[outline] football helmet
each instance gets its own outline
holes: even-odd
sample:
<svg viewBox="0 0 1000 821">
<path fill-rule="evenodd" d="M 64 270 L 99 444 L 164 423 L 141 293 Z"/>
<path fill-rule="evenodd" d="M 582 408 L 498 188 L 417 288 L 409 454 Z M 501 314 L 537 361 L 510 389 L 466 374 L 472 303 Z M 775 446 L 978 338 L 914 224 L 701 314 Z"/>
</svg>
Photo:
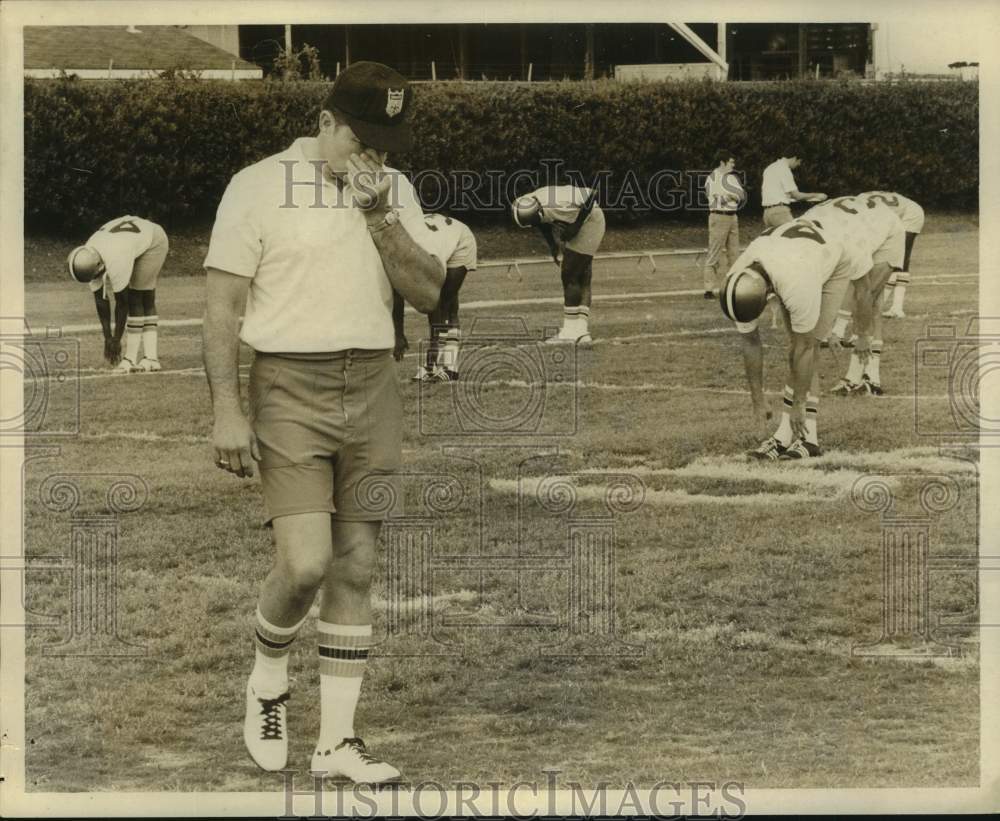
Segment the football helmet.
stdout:
<svg viewBox="0 0 1000 821">
<path fill-rule="evenodd" d="M 71 278 L 80 283 L 87 283 L 104 274 L 105 266 L 100 254 L 93 248 L 88 246 L 79 246 L 69 254 L 67 262 Z"/>
<path fill-rule="evenodd" d="M 542 209 L 541 204 L 537 198 L 533 196 L 523 196 L 516 199 L 512 206 L 512 213 L 514 221 L 519 227 L 527 227 L 536 226 L 541 223 Z"/>
<path fill-rule="evenodd" d="M 721 308 L 726 317 L 736 322 L 750 322 L 758 318 L 765 308 L 768 296 L 772 290 L 770 279 L 764 269 L 757 261 L 749 266 L 729 275 L 719 295 Z"/>
</svg>

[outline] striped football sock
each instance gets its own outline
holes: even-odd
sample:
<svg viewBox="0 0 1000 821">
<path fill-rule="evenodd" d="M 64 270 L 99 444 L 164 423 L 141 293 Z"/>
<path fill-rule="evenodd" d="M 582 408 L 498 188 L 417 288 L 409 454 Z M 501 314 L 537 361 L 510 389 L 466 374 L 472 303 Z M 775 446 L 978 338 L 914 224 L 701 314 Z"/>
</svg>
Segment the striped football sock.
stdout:
<svg viewBox="0 0 1000 821">
<path fill-rule="evenodd" d="M 144 357 L 153 360 L 158 360 L 158 340 L 157 335 L 158 315 L 148 315 L 143 318 L 142 331 L 142 344 Z"/>
<path fill-rule="evenodd" d="M 125 348 L 124 357 L 134 364 L 138 363 L 138 356 L 141 340 L 142 342 L 143 317 L 136 317 L 134 318 L 130 316 L 127 321 L 126 326 Z"/>
<path fill-rule="evenodd" d="M 319 735 L 320 745 L 335 746 L 344 739 L 355 737 L 354 719 L 369 651 L 372 644 L 372 625 L 342 625 L 317 620 L 320 673 L 321 726 Z"/>
<path fill-rule="evenodd" d="M 852 384 L 857 384 L 861 382 L 863 374 L 863 367 L 861 362 L 856 353 L 852 352 L 847 372 L 844 378 L 848 382 Z"/>
<path fill-rule="evenodd" d="M 305 619 L 290 627 L 283 627 L 272 624 L 263 615 L 258 607 L 256 615 L 255 648 L 255 663 L 250 678 L 252 686 L 258 695 L 267 698 L 276 698 L 288 690 L 287 666 L 290 648 Z"/>
<path fill-rule="evenodd" d="M 902 311 L 906 288 L 910 281 L 910 276 L 908 272 L 898 272 L 896 283 L 893 293 L 893 301 L 892 306 L 894 310 Z"/>
<path fill-rule="evenodd" d="M 817 427 L 819 398 L 811 393 L 807 394 L 806 409 L 806 420 L 805 424 L 806 430 L 806 441 L 811 444 L 818 445 L 818 436 Z"/>
<path fill-rule="evenodd" d="M 793 404 L 794 391 L 791 386 L 785 385 L 784 390 L 782 404 L 782 411 L 779 426 L 773 437 L 786 447 L 792 442 L 793 434 L 790 422 L 790 416 Z"/>
<path fill-rule="evenodd" d="M 871 354 L 868 362 L 865 368 L 865 371 L 870 381 L 875 385 L 880 385 L 880 362 L 883 345 L 883 340 L 872 340 L 871 347 Z"/>
<path fill-rule="evenodd" d="M 454 372 L 458 372 L 458 358 L 460 343 L 460 330 L 457 328 L 450 328 L 447 332 L 444 346 L 441 357 L 441 363 L 444 368 Z"/>
</svg>

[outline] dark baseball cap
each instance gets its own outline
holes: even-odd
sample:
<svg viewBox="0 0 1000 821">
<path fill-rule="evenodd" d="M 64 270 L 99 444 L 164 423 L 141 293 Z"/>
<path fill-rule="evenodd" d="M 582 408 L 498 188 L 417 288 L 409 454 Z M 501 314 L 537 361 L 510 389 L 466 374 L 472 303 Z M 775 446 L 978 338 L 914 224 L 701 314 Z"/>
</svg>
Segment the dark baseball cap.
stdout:
<svg viewBox="0 0 1000 821">
<path fill-rule="evenodd" d="M 350 65 L 339 74 L 323 105 L 323 109 L 331 112 L 338 119 L 348 124 L 362 143 L 377 150 L 396 153 L 408 151 L 412 143 L 412 134 L 407 115 L 413 93 L 406 78 L 388 66 L 370 61 L 361 61 Z"/>
</svg>

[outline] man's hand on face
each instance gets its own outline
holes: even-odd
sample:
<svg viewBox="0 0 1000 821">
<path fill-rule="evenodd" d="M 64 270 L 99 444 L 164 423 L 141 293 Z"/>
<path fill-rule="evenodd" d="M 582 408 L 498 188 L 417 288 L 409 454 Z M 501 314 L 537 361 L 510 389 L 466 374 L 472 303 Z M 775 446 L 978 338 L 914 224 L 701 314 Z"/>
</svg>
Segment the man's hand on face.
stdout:
<svg viewBox="0 0 1000 821">
<path fill-rule="evenodd" d="M 391 186 L 391 178 L 384 168 L 385 153 L 368 148 L 360 154 L 351 154 L 347 162 L 346 171 L 346 181 L 350 188 L 355 205 L 365 211 L 381 211 L 387 208 L 388 193 Z"/>
</svg>

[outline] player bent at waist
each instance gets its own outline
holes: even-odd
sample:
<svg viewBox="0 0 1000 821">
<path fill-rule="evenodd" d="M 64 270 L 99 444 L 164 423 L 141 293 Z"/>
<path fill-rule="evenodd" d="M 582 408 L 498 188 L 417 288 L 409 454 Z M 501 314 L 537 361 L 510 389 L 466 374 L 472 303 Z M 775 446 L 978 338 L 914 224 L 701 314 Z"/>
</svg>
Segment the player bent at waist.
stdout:
<svg viewBox="0 0 1000 821">
<path fill-rule="evenodd" d="M 138 371 L 152 372 L 161 370 L 158 355 L 158 319 L 155 301 L 157 279 L 168 252 L 169 244 L 166 234 L 160 226 L 148 220 L 133 216 L 124 216 L 109 221 L 90 237 L 85 245 L 72 249 L 67 260 L 69 274 L 75 282 L 90 285 L 104 337 L 104 358 L 117 374 Z M 113 312 L 108 293 L 114 293 L 114 307 Z M 125 342 L 124 356 L 122 350 L 123 334 Z M 144 356 L 139 357 L 140 345 Z"/>
<path fill-rule="evenodd" d="M 589 324 L 592 295 L 591 288 L 593 259 L 603 238 L 605 227 L 603 212 L 596 203 L 597 189 L 578 188 L 574 186 L 553 186 L 543 188 L 517 199 L 512 206 L 512 214 L 515 224 L 521 227 L 538 227 L 555 262 L 560 265 L 564 299 L 563 323 L 558 334 L 547 341 L 552 342 L 572 342 L 585 347 L 592 343 Z M 560 257 L 560 243 L 563 247 Z"/>
<path fill-rule="evenodd" d="M 412 381 L 437 382 L 459 381 L 458 358 L 460 344 L 459 293 L 468 272 L 465 266 L 446 269 L 446 279 L 441 291 L 440 303 L 428 316 L 430 339 L 424 364 L 420 365 Z M 401 296 L 393 291 L 393 320 L 396 338 L 394 357 L 399 362 L 409 345 L 404 333 L 404 302 Z"/>
<path fill-rule="evenodd" d="M 883 315 L 879 309 L 887 286 L 898 270 L 883 261 L 872 268 L 867 279 L 854 282 L 846 295 L 831 334 L 835 339 L 842 339 L 846 331 L 846 326 L 856 311 L 855 307 L 859 299 L 869 299 L 872 303 L 872 315 L 870 336 L 872 340 L 869 357 L 863 362 L 856 351 L 852 350 L 848 367 L 844 377 L 829 393 L 839 396 L 859 395 L 882 396 L 884 392 L 881 381 L 880 367 L 883 349 Z"/>
<path fill-rule="evenodd" d="M 745 369 L 751 395 L 756 426 L 762 427 L 770 421 L 763 392 L 763 353 L 758 324 L 768 300 L 773 298 L 783 315 L 789 335 L 789 378 L 784 389 L 782 416 L 777 430 L 748 455 L 753 459 L 766 460 L 810 458 L 821 455 L 817 429 L 819 394 L 817 359 L 820 339 L 827 336 L 852 274 L 857 279 L 865 279 L 868 273 L 858 275 L 854 259 L 832 235 L 810 222 L 799 219 L 769 230 L 752 242 L 731 269 L 719 297 L 723 313 L 734 322 L 741 336 Z M 871 300 L 860 300 L 860 320 L 866 329 L 870 321 Z M 866 359 L 870 340 L 862 335 L 856 344 L 859 355 Z"/>
</svg>

